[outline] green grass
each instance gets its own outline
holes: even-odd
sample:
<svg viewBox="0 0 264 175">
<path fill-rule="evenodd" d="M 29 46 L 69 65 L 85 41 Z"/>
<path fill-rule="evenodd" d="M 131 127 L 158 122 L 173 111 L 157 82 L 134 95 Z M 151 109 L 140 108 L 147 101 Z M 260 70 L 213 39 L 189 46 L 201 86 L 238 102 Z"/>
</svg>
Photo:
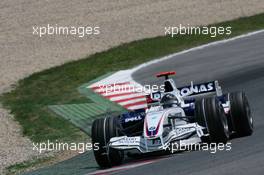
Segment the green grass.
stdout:
<svg viewBox="0 0 264 175">
<path fill-rule="evenodd" d="M 252 31 L 264 28 L 264 14 L 254 16 L 235 20 L 218 24 L 216 26 L 232 26 L 232 35 L 228 36 L 223 35 L 219 35 L 215 38 L 203 35 L 194 35 L 178 36 L 173 38 L 165 36 L 137 41 L 116 47 L 101 53 L 97 53 L 81 60 L 67 63 L 67 64 L 49 69 L 32 75 L 24 79 L 19 81 L 15 89 L 10 92 L 3 95 L 1 100 L 5 107 L 9 108 L 23 128 L 23 134 L 30 137 L 34 142 L 43 141 L 47 139 L 53 140 L 57 139 L 62 140 L 72 140 L 80 136 L 81 132 L 67 121 L 61 118 L 56 116 L 47 109 L 47 105 L 86 102 L 90 101 L 84 98 L 77 92 L 76 88 L 82 84 L 111 71 L 116 71 L 122 69 L 130 68 L 141 63 L 163 56 L 189 48 L 199 45 L 222 39 L 231 37 Z"/>
</svg>

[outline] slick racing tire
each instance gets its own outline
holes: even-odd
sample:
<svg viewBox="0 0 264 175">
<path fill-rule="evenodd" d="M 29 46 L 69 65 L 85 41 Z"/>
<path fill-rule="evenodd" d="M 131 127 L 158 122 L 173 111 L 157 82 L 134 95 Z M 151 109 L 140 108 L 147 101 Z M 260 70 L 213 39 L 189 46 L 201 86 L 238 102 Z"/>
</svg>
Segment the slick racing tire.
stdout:
<svg viewBox="0 0 264 175">
<path fill-rule="evenodd" d="M 197 123 L 201 126 L 205 127 L 209 134 L 209 137 L 202 137 L 202 141 L 204 142 L 219 143 L 226 143 L 229 138 L 229 134 L 228 127 L 227 119 L 222 105 L 220 101 L 217 98 L 213 97 L 208 97 L 210 98 L 206 98 L 196 101 L 195 106 L 195 116 Z"/>
<path fill-rule="evenodd" d="M 107 117 L 105 118 L 96 119 L 93 123 L 92 126 L 92 141 L 93 145 L 97 145 L 98 147 L 93 146 L 95 147 L 94 148 L 93 150 L 96 161 L 100 167 L 104 168 L 113 166 L 121 164 L 123 160 L 124 156 L 124 155 L 123 151 L 121 151 L 108 147 L 108 143 L 112 137 L 114 137 L 119 136 L 118 131 L 118 126 L 117 128 L 118 122 L 117 117 Z"/>
<path fill-rule="evenodd" d="M 240 137 L 252 135 L 253 131 L 253 119 L 251 115 L 251 112 L 249 103 L 247 98 L 244 92 L 233 92 L 235 93 L 230 93 L 229 92 L 228 97 L 230 101 L 230 115 L 234 133 L 235 131 L 235 136 Z"/>
</svg>

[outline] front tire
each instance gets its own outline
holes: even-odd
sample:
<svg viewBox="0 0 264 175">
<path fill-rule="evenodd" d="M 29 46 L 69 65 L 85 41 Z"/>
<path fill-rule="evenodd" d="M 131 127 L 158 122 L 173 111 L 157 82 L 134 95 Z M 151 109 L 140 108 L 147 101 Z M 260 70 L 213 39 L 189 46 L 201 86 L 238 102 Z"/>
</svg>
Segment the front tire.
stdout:
<svg viewBox="0 0 264 175">
<path fill-rule="evenodd" d="M 223 107 L 221 103 L 217 98 L 213 97 L 208 97 L 210 98 L 206 98 L 196 101 L 195 106 L 195 116 L 198 124 L 206 128 L 209 134 L 209 139 L 204 137 L 202 137 L 202 141 L 204 142 L 219 143 L 226 143 L 229 138 L 228 124 L 227 121 L 226 115 L 225 115 Z"/>
<path fill-rule="evenodd" d="M 244 92 L 235 92 L 228 94 L 228 95 L 230 102 L 230 115 L 234 132 L 236 133 L 236 136 L 240 137 L 252 135 L 253 131 L 253 119 L 251 115 L 251 112 L 248 100 Z"/>
<path fill-rule="evenodd" d="M 97 119 L 93 122 L 92 127 L 92 141 L 93 145 L 98 144 L 99 149 L 94 149 L 94 154 L 96 161 L 100 167 L 104 168 L 113 166 L 121 164 L 123 160 L 124 156 L 124 155 L 123 151 L 120 151 L 109 147 L 108 144 L 111 138 L 119 136 L 118 132 L 118 128 L 117 126 L 118 124 L 117 117 L 108 117 L 104 118 Z"/>
</svg>

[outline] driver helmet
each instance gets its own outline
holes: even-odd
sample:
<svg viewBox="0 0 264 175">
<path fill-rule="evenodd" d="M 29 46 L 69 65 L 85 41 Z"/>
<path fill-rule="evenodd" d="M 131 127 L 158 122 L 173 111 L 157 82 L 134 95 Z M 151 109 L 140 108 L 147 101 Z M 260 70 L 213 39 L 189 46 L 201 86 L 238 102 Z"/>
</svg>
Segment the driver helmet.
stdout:
<svg viewBox="0 0 264 175">
<path fill-rule="evenodd" d="M 179 102 L 179 101 L 176 96 L 170 93 L 167 94 L 166 94 L 162 97 L 161 101 L 160 101 L 164 109 L 167 108 L 178 106 Z"/>
</svg>

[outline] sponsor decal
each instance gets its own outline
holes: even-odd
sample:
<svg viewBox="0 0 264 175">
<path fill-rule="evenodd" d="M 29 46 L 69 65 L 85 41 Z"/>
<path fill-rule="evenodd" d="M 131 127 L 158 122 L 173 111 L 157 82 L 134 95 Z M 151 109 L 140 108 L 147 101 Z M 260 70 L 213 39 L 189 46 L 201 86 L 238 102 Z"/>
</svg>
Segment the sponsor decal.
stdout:
<svg viewBox="0 0 264 175">
<path fill-rule="evenodd" d="M 138 137 L 124 137 L 124 138 L 118 141 L 118 144 L 132 145 L 136 145 L 140 142 L 140 138 Z"/>
<path fill-rule="evenodd" d="M 143 119 L 142 118 L 141 116 L 136 116 L 134 117 L 126 118 L 125 120 L 126 124 L 128 122 L 138 121 Z"/>
<path fill-rule="evenodd" d="M 177 134 L 177 135 L 181 135 L 192 131 L 194 129 L 192 128 L 176 128 L 176 130 L 175 130 Z"/>
<path fill-rule="evenodd" d="M 151 131 L 155 131 L 157 129 L 155 128 L 157 127 L 153 126 L 147 129 L 150 131 L 151 133 Z"/>
<path fill-rule="evenodd" d="M 189 86 L 181 88 L 179 88 L 180 92 L 181 95 L 184 96 L 191 94 L 191 92 L 193 92 L 192 94 L 195 94 L 193 95 L 198 94 L 205 93 L 215 91 L 215 87 L 214 82 L 210 82 L 208 83 L 199 84 L 192 86 L 194 87 Z"/>
<path fill-rule="evenodd" d="M 154 93 L 151 93 L 153 101 L 154 100 L 160 100 L 161 98 L 161 92 L 153 92 Z"/>
</svg>

